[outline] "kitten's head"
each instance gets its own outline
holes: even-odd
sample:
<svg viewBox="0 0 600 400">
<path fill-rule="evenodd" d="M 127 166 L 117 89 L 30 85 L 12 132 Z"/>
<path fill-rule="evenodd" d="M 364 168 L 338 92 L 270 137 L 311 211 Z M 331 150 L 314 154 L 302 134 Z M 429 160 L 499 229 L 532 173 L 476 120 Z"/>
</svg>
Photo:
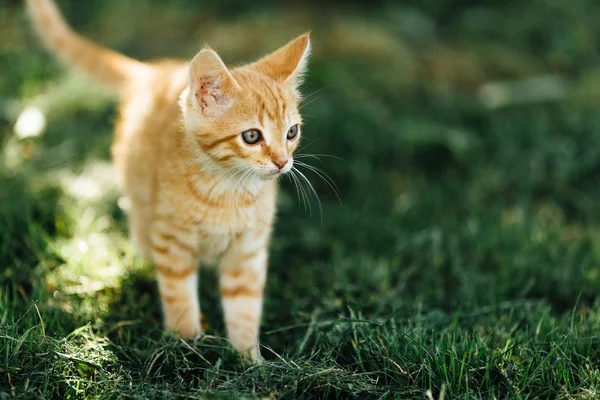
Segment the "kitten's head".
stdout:
<svg viewBox="0 0 600 400">
<path fill-rule="evenodd" d="M 193 145 L 217 167 L 235 172 L 249 171 L 262 179 L 271 179 L 291 170 L 293 162 L 292 155 L 297 147 L 301 134 L 301 118 L 298 107 L 300 99 L 298 88 L 305 70 L 310 48 L 309 37 L 307 33 L 254 63 L 229 70 L 214 50 L 203 49 L 191 62 L 188 88 L 181 98 L 187 134 L 191 136 Z"/>
</svg>

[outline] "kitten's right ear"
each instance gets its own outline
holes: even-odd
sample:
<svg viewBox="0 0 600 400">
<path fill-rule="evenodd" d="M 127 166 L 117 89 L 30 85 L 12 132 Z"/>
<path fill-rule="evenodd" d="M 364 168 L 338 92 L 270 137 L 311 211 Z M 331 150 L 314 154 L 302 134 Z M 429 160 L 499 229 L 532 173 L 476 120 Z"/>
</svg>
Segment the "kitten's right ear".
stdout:
<svg viewBox="0 0 600 400">
<path fill-rule="evenodd" d="M 215 51 L 209 48 L 205 48 L 198 53 L 191 62 L 190 67 L 189 84 L 193 100 L 198 111 L 204 116 L 210 118 L 216 117 L 228 109 L 233 99 L 234 94 L 240 87 L 229 72 L 227 68 L 221 59 Z"/>
</svg>

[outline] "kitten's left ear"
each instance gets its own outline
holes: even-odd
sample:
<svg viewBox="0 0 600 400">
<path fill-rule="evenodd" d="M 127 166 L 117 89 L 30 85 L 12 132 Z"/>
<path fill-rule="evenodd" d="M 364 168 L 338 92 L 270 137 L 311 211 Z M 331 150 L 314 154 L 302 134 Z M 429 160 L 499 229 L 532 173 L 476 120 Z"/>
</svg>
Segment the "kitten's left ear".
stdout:
<svg viewBox="0 0 600 400">
<path fill-rule="evenodd" d="M 215 51 L 209 48 L 204 48 L 195 56 L 190 65 L 189 86 L 191 90 L 194 101 L 201 114 L 209 118 L 213 118 L 223 113 L 230 105 L 239 87 L 238 83 L 234 79 L 221 59 Z"/>
<path fill-rule="evenodd" d="M 299 84 L 300 79 L 305 71 L 310 53 L 311 47 L 309 33 L 306 33 L 290 42 L 277 50 L 254 63 L 255 68 L 274 79 L 283 82 L 290 82 L 295 85 Z"/>
</svg>

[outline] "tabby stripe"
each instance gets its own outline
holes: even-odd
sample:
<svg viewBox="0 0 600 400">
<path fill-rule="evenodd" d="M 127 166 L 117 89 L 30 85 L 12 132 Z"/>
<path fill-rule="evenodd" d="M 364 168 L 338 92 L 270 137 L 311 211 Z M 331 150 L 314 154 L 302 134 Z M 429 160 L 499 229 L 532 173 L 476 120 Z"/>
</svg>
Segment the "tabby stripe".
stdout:
<svg viewBox="0 0 600 400">
<path fill-rule="evenodd" d="M 257 257 L 260 253 L 262 249 L 257 250 L 246 254 L 238 261 L 242 264 L 252 260 Z"/>
<path fill-rule="evenodd" d="M 258 289 L 254 289 L 246 286 L 238 286 L 238 287 L 231 289 L 221 287 L 220 289 L 222 297 L 236 297 L 240 296 L 249 297 L 258 297 L 262 294 L 262 290 Z"/>
<path fill-rule="evenodd" d="M 240 321 L 234 320 L 228 320 L 227 319 L 226 324 L 229 329 L 238 329 L 246 327 L 239 322 Z"/>
<path fill-rule="evenodd" d="M 240 158 L 245 158 L 245 156 L 243 152 L 241 147 L 237 146 L 233 146 L 229 149 L 232 151 L 233 151 L 236 156 Z"/>
<path fill-rule="evenodd" d="M 186 176 L 186 178 L 184 179 L 186 186 L 191 194 L 196 200 L 205 205 L 214 207 L 223 208 L 224 205 L 223 196 L 219 196 L 220 201 L 211 198 L 207 195 L 205 193 L 201 193 L 195 186 L 190 178 Z"/>
<path fill-rule="evenodd" d="M 230 336 L 235 336 L 238 340 L 241 339 L 254 339 L 257 337 L 257 333 L 247 327 L 243 327 L 247 329 L 245 329 L 241 330 L 241 329 L 234 332 L 230 332 Z M 254 346 L 256 344 L 254 343 L 250 343 L 245 346 L 245 347 L 249 348 Z M 229 329 L 235 329 L 232 325 L 228 326 Z M 238 326 L 239 329 L 242 326 Z"/>
<path fill-rule="evenodd" d="M 228 193 L 220 195 L 215 198 L 210 197 L 206 194 L 199 191 L 197 187 L 193 183 L 192 178 L 186 175 L 184 179 L 186 186 L 195 199 L 204 204 L 212 207 L 223 208 L 225 207 L 227 197 Z M 257 197 L 249 193 L 245 188 L 239 199 L 240 203 L 235 206 L 247 207 L 256 203 Z M 237 199 L 237 193 L 236 196 Z"/>
<path fill-rule="evenodd" d="M 266 103 L 261 101 L 260 105 L 259 103 L 259 108 L 261 112 L 259 114 L 259 119 L 263 121 L 264 121 L 265 117 L 265 113 L 269 119 L 274 120 L 275 118 L 274 116 L 269 109 L 269 108 Z"/>
<path fill-rule="evenodd" d="M 169 251 L 168 247 L 164 247 L 156 245 L 152 245 L 152 250 L 156 253 L 163 255 L 168 253 Z"/>
<path fill-rule="evenodd" d="M 241 315 L 237 315 L 237 319 L 251 323 L 253 323 L 257 321 L 258 317 L 257 315 L 243 314 L 239 314 Z"/>
<path fill-rule="evenodd" d="M 228 155 L 218 156 L 214 156 L 214 158 L 218 161 L 219 161 L 223 162 L 228 161 L 234 158 L 234 156 L 229 154 Z"/>
<path fill-rule="evenodd" d="M 266 107 L 265 110 L 268 116 L 271 120 L 276 120 L 277 118 L 276 114 L 269 108 L 271 107 Z"/>
<path fill-rule="evenodd" d="M 196 272 L 196 269 L 185 269 L 180 271 L 176 271 L 169 267 L 160 264 L 156 264 L 156 269 L 163 275 L 168 278 L 179 279 L 184 279 Z"/>
<path fill-rule="evenodd" d="M 259 122 L 260 126 L 264 126 L 264 112 L 263 114 L 262 112 L 258 114 Z M 259 110 L 263 110 L 265 107 L 264 101 L 263 100 L 259 98 L 258 101 L 259 102 L 258 107 Z"/>
<path fill-rule="evenodd" d="M 226 275 L 231 278 L 236 279 L 242 276 L 244 272 L 243 270 L 239 269 L 234 269 L 234 270 L 223 272 L 224 275 Z"/>
<path fill-rule="evenodd" d="M 287 105 L 285 99 L 284 101 L 284 97 L 282 89 L 278 86 L 276 86 L 277 91 L 279 96 L 279 101 L 281 105 L 281 117 L 283 117 L 286 115 L 286 111 Z"/>
<path fill-rule="evenodd" d="M 195 253 L 195 248 L 194 250 L 191 246 L 181 242 L 178 238 L 171 234 L 160 233 L 160 235 L 161 239 L 170 243 L 174 245 L 184 251 L 188 253 L 193 254 Z M 159 250 L 162 249 L 159 245 Z"/>
<path fill-rule="evenodd" d="M 275 100 L 275 104 L 276 106 L 278 102 L 277 100 L 277 96 L 270 86 L 266 85 L 265 88 L 269 93 L 271 97 Z M 277 114 L 276 116 L 277 110 L 275 109 L 271 110 L 270 108 L 267 108 L 267 113 L 268 111 L 269 116 L 272 120 L 276 120 L 277 118 Z"/>
<path fill-rule="evenodd" d="M 224 137 L 218 139 L 208 144 L 199 143 L 203 146 L 204 150 L 208 151 L 211 150 L 220 144 L 231 140 L 237 137 L 239 135 L 237 134 L 231 134 L 231 135 Z"/>
<path fill-rule="evenodd" d="M 181 298 L 181 297 L 167 295 L 161 294 L 161 299 L 168 303 L 173 303 L 177 301 L 186 300 L 185 298 Z"/>
<path fill-rule="evenodd" d="M 162 216 L 158 215 L 159 216 L 154 216 L 154 218 L 157 223 L 161 223 L 169 226 L 174 228 L 179 231 L 183 231 L 185 233 L 189 233 L 190 231 L 189 227 L 181 225 L 175 222 L 174 222 L 172 218 L 166 216 Z"/>
<path fill-rule="evenodd" d="M 260 279 L 262 274 L 256 271 L 249 269 L 236 268 L 236 269 L 222 271 L 222 278 L 227 279 L 237 280 L 241 278 L 248 281 L 252 282 L 256 282 Z"/>
</svg>

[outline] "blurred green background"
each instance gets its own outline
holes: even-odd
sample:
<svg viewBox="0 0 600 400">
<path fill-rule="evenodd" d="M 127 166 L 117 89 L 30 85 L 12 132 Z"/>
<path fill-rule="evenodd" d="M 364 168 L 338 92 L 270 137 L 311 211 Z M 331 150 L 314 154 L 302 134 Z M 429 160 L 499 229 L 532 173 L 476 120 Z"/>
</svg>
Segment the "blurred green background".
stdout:
<svg viewBox="0 0 600 400">
<path fill-rule="evenodd" d="M 246 368 L 226 346 L 213 270 L 203 270 L 200 289 L 208 336 L 190 345 L 161 333 L 158 297 L 150 267 L 137 260 L 127 238 L 126 221 L 110 165 L 111 127 L 116 115 L 114 98 L 85 78 L 60 66 L 42 47 L 26 17 L 22 0 L 0 0 L 0 394 L 26 398 L 199 397 L 248 398 L 493 398 L 596 398 L 600 392 L 600 206 L 600 3 L 595 0 L 469 1 L 347 1 L 83 0 L 57 1 L 66 17 L 79 33 L 140 59 L 163 57 L 190 58 L 207 42 L 231 65 L 256 59 L 310 29 L 314 48 L 306 84 L 304 153 L 318 156 L 310 162 L 326 171 L 338 186 L 339 198 L 319 176 L 310 176 L 324 207 L 321 216 L 313 199 L 309 211 L 290 181 L 284 182 L 273 245 L 262 336 L 264 365 Z"/>
</svg>

